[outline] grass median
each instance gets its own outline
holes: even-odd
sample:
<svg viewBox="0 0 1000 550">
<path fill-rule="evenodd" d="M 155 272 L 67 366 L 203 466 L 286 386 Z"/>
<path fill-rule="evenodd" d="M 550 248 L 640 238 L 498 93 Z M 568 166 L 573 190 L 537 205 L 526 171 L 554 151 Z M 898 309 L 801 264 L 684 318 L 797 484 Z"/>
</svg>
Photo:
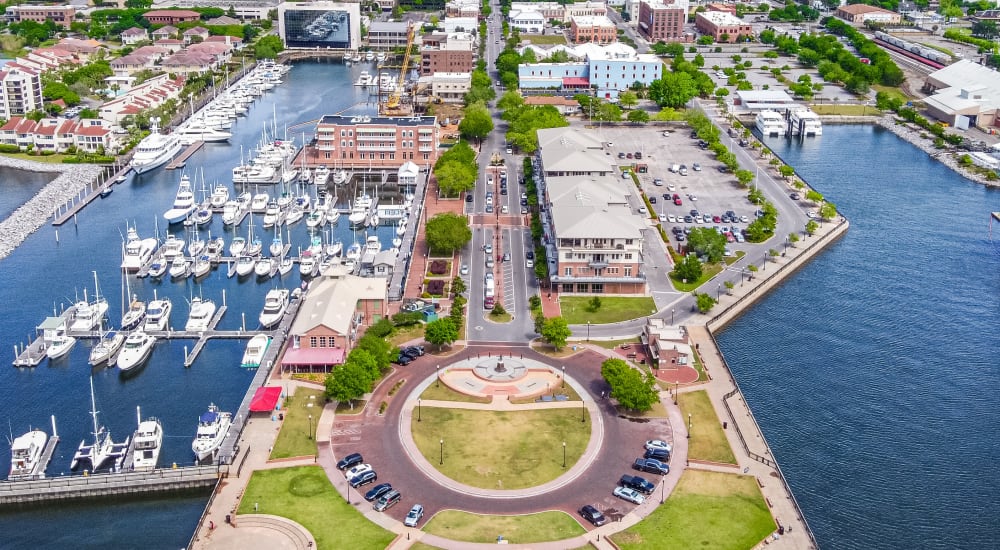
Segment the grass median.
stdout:
<svg viewBox="0 0 1000 550">
<path fill-rule="evenodd" d="M 436 514 L 424 528 L 426 532 L 453 540 L 477 543 L 494 543 L 500 535 L 512 544 L 536 543 L 569 539 L 586 533 L 575 519 L 563 512 L 552 511 L 526 515 L 505 516 L 497 515 L 482 515 L 453 510 L 446 510 Z"/>
<path fill-rule="evenodd" d="M 393 533 L 370 522 L 352 506 L 345 502 L 333 487 L 322 468 L 318 466 L 297 467 L 254 471 L 238 509 L 239 514 L 269 514 L 284 517 L 301 524 L 315 537 L 318 549 L 350 548 L 360 550 L 386 548 L 395 537 Z"/>
<path fill-rule="evenodd" d="M 315 390 L 299 387 L 293 396 L 286 399 L 283 409 L 284 419 L 270 456 L 273 459 L 315 455 L 317 451 L 314 433 L 325 403 L 325 399 L 321 390 Z M 308 419 L 311 414 L 313 419 Z"/>
<path fill-rule="evenodd" d="M 688 469 L 684 472 L 677 486 L 667 501 L 639 523 L 624 531 L 610 537 L 622 550 L 711 548 L 717 550 L 744 550 L 754 547 L 777 527 L 754 478 L 749 476 Z"/>
<path fill-rule="evenodd" d="M 619 322 L 643 317 L 655 312 L 655 303 L 651 297 L 632 297 L 600 296 L 600 307 L 595 309 L 591 307 L 592 297 L 566 296 L 560 296 L 560 308 L 562 315 L 570 325 L 603 324 Z"/>
<path fill-rule="evenodd" d="M 692 459 L 731 464 L 736 464 L 736 458 L 729 444 L 706 390 L 680 393 L 678 397 L 678 404 L 684 420 L 690 417 L 692 427 L 689 442 L 688 458 Z"/>
<path fill-rule="evenodd" d="M 524 411 L 486 411 L 429 407 L 423 406 L 418 420 L 415 416 L 411 424 L 414 440 L 423 456 L 446 476 L 471 486 L 489 489 L 517 489 L 537 486 L 557 478 L 568 470 L 580 457 L 586 448 L 590 435 L 590 422 L 588 413 L 581 407 Z M 566 467 L 563 467 L 563 441 L 565 446 Z"/>
</svg>

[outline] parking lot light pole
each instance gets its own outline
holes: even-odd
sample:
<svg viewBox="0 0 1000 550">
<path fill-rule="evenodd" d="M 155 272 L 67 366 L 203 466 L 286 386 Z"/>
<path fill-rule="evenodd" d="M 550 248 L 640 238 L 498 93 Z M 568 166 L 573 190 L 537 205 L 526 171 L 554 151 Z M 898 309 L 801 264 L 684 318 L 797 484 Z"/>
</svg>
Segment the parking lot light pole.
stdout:
<svg viewBox="0 0 1000 550">
<path fill-rule="evenodd" d="M 567 461 L 566 452 L 566 442 L 564 441 L 562 442 L 563 452 L 563 467 L 565 470 Z"/>
<path fill-rule="evenodd" d="M 585 423 L 585 415 L 586 411 L 585 406 L 585 402 L 584 402 L 581 397 L 581 423 Z"/>
<path fill-rule="evenodd" d="M 661 480 L 661 504 L 664 504 L 665 498 L 665 488 L 666 482 L 665 478 Z"/>
<path fill-rule="evenodd" d="M 435 369 L 436 374 L 435 387 L 439 387 L 440 376 L 439 371 L 440 366 L 438 364 Z"/>
<path fill-rule="evenodd" d="M 309 421 L 309 430 L 308 437 L 309 439 L 313 439 L 312 432 L 312 414 L 308 415 Z"/>
<path fill-rule="evenodd" d="M 440 452 L 439 465 L 443 465 L 443 439 L 440 439 L 439 444 L 440 442 Z"/>
<path fill-rule="evenodd" d="M 562 387 L 565 388 L 565 376 L 566 368 L 564 364 L 562 367 Z"/>
<path fill-rule="evenodd" d="M 590 339 L 590 333 L 591 321 L 588 320 L 587 325 L 587 340 L 589 343 Z"/>
<path fill-rule="evenodd" d="M 418 398 L 418 408 L 417 406 L 418 414 L 418 422 L 421 422 L 421 400 L 422 399 Z"/>
<path fill-rule="evenodd" d="M 671 310 L 671 325 L 674 325 L 674 318 L 675 310 L 673 307 Z"/>
<path fill-rule="evenodd" d="M 721 300 L 721 284 L 717 284 L 717 301 Z"/>
<path fill-rule="evenodd" d="M 693 414 L 689 413 L 689 418 L 687 435 L 687 439 L 691 439 L 692 419 L 692 415 Z"/>
</svg>

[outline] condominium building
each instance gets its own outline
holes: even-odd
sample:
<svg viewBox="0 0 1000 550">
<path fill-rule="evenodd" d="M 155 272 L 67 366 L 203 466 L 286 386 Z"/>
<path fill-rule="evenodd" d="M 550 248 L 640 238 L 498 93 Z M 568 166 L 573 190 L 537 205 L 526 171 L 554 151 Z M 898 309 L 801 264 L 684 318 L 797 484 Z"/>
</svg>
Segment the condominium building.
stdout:
<svg viewBox="0 0 1000 550">
<path fill-rule="evenodd" d="M 41 71 L 15 62 L 9 62 L 0 69 L 0 119 L 7 120 L 14 116 L 21 115 L 43 108 L 42 85 L 40 77 Z"/>
<path fill-rule="evenodd" d="M 68 29 L 76 13 L 75 7 L 71 5 L 55 6 L 51 6 L 32 4 L 23 4 L 19 5 L 7 5 L 4 15 L 7 20 L 13 22 L 32 21 L 40 23 L 44 23 L 48 20 L 52 20 L 56 25 Z"/>
<path fill-rule="evenodd" d="M 458 73 L 448 72 L 436 72 L 431 77 L 431 81 L 432 95 L 447 103 L 459 103 L 463 102 L 465 96 L 471 89 L 471 72 Z"/>
<path fill-rule="evenodd" d="M 639 33 L 650 42 L 664 41 L 669 42 L 684 41 L 689 37 L 685 35 L 684 28 L 688 10 L 688 4 L 686 0 L 680 0 L 676 2 L 666 3 L 656 0 L 642 0 L 639 4 L 636 21 Z"/>
<path fill-rule="evenodd" d="M 409 22 L 373 22 L 369 27 L 367 36 L 368 44 L 372 49 L 379 50 L 389 50 L 397 48 L 403 48 L 407 45 L 410 26 Z"/>
<path fill-rule="evenodd" d="M 349 168 L 396 169 L 407 161 L 412 161 L 420 165 L 431 165 L 437 160 L 440 141 L 440 130 L 435 116 L 401 117 L 383 117 L 326 115 L 317 124 L 317 139 L 314 151 L 307 153 L 307 162 L 315 164 L 335 165 Z"/>
</svg>

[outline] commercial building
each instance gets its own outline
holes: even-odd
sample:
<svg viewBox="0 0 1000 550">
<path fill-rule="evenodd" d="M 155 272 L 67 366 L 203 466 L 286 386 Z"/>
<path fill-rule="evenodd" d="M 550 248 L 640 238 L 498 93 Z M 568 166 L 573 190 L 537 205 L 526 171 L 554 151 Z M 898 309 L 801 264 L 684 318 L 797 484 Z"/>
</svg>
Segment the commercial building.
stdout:
<svg viewBox="0 0 1000 550">
<path fill-rule="evenodd" d="M 8 21 L 13 22 L 32 21 L 44 24 L 47 20 L 51 20 L 57 25 L 63 28 L 69 28 L 76 13 L 76 9 L 73 5 L 51 6 L 32 4 L 23 4 L 19 5 L 7 5 L 4 16 Z"/>
<path fill-rule="evenodd" d="M 419 165 L 431 165 L 437 160 L 440 141 L 440 129 L 434 116 L 424 116 L 400 118 L 385 117 L 326 115 L 317 124 L 317 136 L 314 150 L 306 157 L 307 163 L 333 165 L 359 169 L 396 169 L 407 161 L 412 161 Z"/>
<path fill-rule="evenodd" d="M 692 37 L 684 32 L 684 25 L 687 17 L 688 5 L 687 0 L 681 0 L 671 3 L 666 3 L 656 0 L 642 0 L 639 4 L 636 20 L 638 32 L 647 40 L 652 43 L 660 41 L 671 42 L 682 42 L 691 41 Z"/>
<path fill-rule="evenodd" d="M 933 117 L 952 126 L 963 129 L 971 127 L 977 127 L 987 130 L 999 127 L 998 112 L 1000 105 L 1000 73 L 972 61 L 964 59 L 928 75 L 922 90 L 930 95 L 924 100 L 928 113 Z"/>
<path fill-rule="evenodd" d="M 546 20 L 567 21 L 573 17 L 580 16 L 607 16 L 607 4 L 603 2 L 591 1 L 565 3 L 557 2 L 511 2 L 510 11 L 536 11 Z"/>
<path fill-rule="evenodd" d="M 474 40 L 471 34 L 465 33 L 432 33 L 424 36 L 419 52 L 421 56 L 421 75 L 431 75 L 439 72 L 462 73 L 471 72 L 474 68 Z"/>
<path fill-rule="evenodd" d="M 360 33 L 361 18 L 359 3 L 321 2 L 304 3 L 282 3 L 278 5 L 278 31 L 287 48 L 328 48 L 358 50 L 361 46 Z"/>
<path fill-rule="evenodd" d="M 560 96 L 528 96 L 524 98 L 524 104 L 531 106 L 552 106 L 558 110 L 563 115 L 572 115 L 580 113 L 580 104 L 577 100 Z"/>
<path fill-rule="evenodd" d="M 634 49 L 624 44 L 618 42 L 604 46 L 588 43 L 571 48 L 559 45 L 548 50 L 531 46 L 526 46 L 535 52 L 538 59 L 544 59 L 556 51 L 564 51 L 572 59 L 581 60 L 561 63 L 536 63 L 519 65 L 519 82 L 522 90 L 551 91 L 565 95 L 580 93 L 596 93 L 600 96 L 611 99 L 616 98 L 620 92 L 627 90 L 637 81 L 646 86 L 662 76 L 663 62 L 653 54 L 637 54 Z"/>
<path fill-rule="evenodd" d="M 862 24 L 868 21 L 887 24 L 899 24 L 902 16 L 898 13 L 874 6 L 863 4 L 846 4 L 837 8 L 835 12 L 836 16 L 849 22 L 858 24 Z"/>
<path fill-rule="evenodd" d="M 593 42 L 599 44 L 609 44 L 617 41 L 617 27 L 607 16 L 574 16 L 570 22 L 570 35 L 573 42 L 579 44 L 589 42 Z"/>
<path fill-rule="evenodd" d="M 654 369 L 667 369 L 693 366 L 693 353 L 686 330 L 681 326 L 669 325 L 664 319 L 651 317 L 647 321 L 640 336 L 640 340 L 647 350 L 648 364 Z"/>
<path fill-rule="evenodd" d="M 210 7 L 220 8 L 227 11 L 231 9 L 235 11 L 237 18 L 244 19 L 262 20 L 268 18 L 268 12 L 277 8 L 280 0 L 160 0 L 153 3 L 155 8 L 166 8 L 170 7 L 183 8 Z M 219 23 L 211 21 L 205 21 L 210 25 L 233 24 L 240 24 L 240 22 L 234 23 Z"/>
<path fill-rule="evenodd" d="M 145 13 L 141 16 L 154 25 L 164 24 L 171 25 L 184 22 L 191 22 L 200 20 L 200 13 L 189 10 L 154 10 Z"/>
<path fill-rule="evenodd" d="M 450 72 L 436 72 L 431 77 L 431 85 L 432 95 L 447 103 L 462 103 L 466 94 L 471 90 L 471 72 L 458 73 Z"/>
<path fill-rule="evenodd" d="M 397 48 L 402 48 L 407 45 L 410 26 L 409 22 L 373 22 L 368 29 L 367 39 L 369 47 L 376 50 L 389 50 Z"/>
<path fill-rule="evenodd" d="M 0 118 L 5 120 L 43 108 L 42 85 L 40 77 L 41 71 L 16 62 L 9 62 L 0 69 Z"/>
<path fill-rule="evenodd" d="M 481 12 L 481 2 L 474 0 L 451 0 L 446 4 L 445 13 L 446 18 L 478 18 Z"/>
<path fill-rule="evenodd" d="M 545 17 L 538 11 L 534 9 L 529 9 L 517 10 L 511 9 L 508 16 L 508 21 L 511 28 L 517 28 L 521 33 L 537 34 L 542 32 L 546 21 Z"/>
<path fill-rule="evenodd" d="M 734 15 L 720 11 L 699 12 L 696 17 L 696 29 L 704 35 L 711 36 L 715 42 L 723 42 L 734 43 L 738 41 L 745 41 L 753 36 L 753 27 Z"/>
</svg>

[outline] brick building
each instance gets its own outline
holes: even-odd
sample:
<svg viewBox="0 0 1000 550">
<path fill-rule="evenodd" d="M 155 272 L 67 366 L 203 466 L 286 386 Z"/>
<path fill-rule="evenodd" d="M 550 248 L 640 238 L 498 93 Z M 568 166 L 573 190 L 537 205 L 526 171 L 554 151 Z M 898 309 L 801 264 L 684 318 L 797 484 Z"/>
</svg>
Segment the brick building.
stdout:
<svg viewBox="0 0 1000 550">
<path fill-rule="evenodd" d="M 574 43 L 594 42 L 600 44 L 608 44 L 617 41 L 617 27 L 607 16 L 576 16 L 571 19 L 570 26 L 570 35 Z"/>
<path fill-rule="evenodd" d="M 312 158 L 317 164 L 338 165 L 347 168 L 396 169 L 407 161 L 412 161 L 419 165 L 431 165 L 437 160 L 440 140 L 440 129 L 434 116 L 406 117 L 383 117 L 327 115 L 322 118 L 317 126 L 317 140 Z"/>
<path fill-rule="evenodd" d="M 862 4 L 847 4 L 837 8 L 835 15 L 840 18 L 852 23 L 862 24 L 868 21 L 889 24 L 899 24 L 902 16 L 898 13 L 874 6 Z"/>
<path fill-rule="evenodd" d="M 688 5 L 686 1 L 681 1 L 673 3 L 665 3 L 655 0 L 643 0 L 639 3 L 638 14 L 636 19 L 638 32 L 647 40 L 652 43 L 663 41 L 667 42 L 686 41 L 684 26 L 687 17 Z"/>
<path fill-rule="evenodd" d="M 440 72 L 455 73 L 470 73 L 474 68 L 474 42 L 472 36 L 467 33 L 453 33 L 447 34 L 436 33 L 425 35 L 420 49 L 421 61 L 421 75 L 426 76 Z"/>
<path fill-rule="evenodd" d="M 715 41 L 733 43 L 745 38 L 753 36 L 753 27 L 730 13 L 717 11 L 709 11 L 696 14 L 696 28 L 704 35 L 712 36 Z"/>
<path fill-rule="evenodd" d="M 171 25 L 183 22 L 199 21 L 201 15 L 197 12 L 189 10 L 153 10 L 143 14 L 143 17 L 152 24 L 166 24 Z"/>
<path fill-rule="evenodd" d="M 57 25 L 63 28 L 68 28 L 72 22 L 76 12 L 75 7 L 71 5 L 59 6 L 50 6 L 30 4 L 23 4 L 21 5 L 10 5 L 6 7 L 5 16 L 10 22 L 19 22 L 28 20 L 44 24 L 47 20 L 51 20 Z"/>
</svg>

